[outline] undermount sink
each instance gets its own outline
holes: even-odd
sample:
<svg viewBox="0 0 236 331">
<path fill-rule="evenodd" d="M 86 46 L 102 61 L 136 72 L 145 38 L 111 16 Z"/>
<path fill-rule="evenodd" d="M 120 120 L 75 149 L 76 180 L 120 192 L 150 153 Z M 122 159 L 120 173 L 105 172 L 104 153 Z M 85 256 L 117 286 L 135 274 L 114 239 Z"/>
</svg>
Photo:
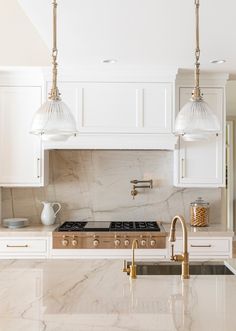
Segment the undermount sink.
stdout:
<svg viewBox="0 0 236 331">
<path fill-rule="evenodd" d="M 181 275 L 181 263 L 161 262 L 137 262 L 137 275 Z M 189 271 L 190 275 L 236 275 L 223 263 L 225 262 L 221 262 L 215 261 L 217 262 L 190 262 L 190 269 Z M 128 263 L 128 267 L 129 265 L 132 263 Z"/>
</svg>

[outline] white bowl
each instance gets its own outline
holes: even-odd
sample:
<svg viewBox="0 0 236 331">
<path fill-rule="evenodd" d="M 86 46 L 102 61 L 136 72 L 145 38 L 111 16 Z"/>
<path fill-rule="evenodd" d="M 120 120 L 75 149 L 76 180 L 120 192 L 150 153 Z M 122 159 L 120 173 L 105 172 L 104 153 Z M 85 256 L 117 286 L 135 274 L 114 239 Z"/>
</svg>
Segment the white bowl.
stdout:
<svg viewBox="0 0 236 331">
<path fill-rule="evenodd" d="M 13 229 L 25 227 L 29 225 L 29 219 L 25 218 L 9 218 L 7 219 L 3 219 L 3 221 L 2 225 L 5 227 L 7 227 Z"/>
</svg>

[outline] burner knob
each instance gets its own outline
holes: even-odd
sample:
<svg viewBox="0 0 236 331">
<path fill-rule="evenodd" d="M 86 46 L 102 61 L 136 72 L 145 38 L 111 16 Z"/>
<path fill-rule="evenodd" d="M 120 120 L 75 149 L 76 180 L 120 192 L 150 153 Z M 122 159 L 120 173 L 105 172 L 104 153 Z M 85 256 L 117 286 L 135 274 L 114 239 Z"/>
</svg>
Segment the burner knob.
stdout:
<svg viewBox="0 0 236 331">
<path fill-rule="evenodd" d="M 117 238 L 114 242 L 114 243 L 117 248 L 120 244 L 122 242 L 118 239 Z"/>
<path fill-rule="evenodd" d="M 68 246 L 69 242 L 67 239 L 63 239 L 62 242 L 63 247 L 64 246 Z"/>
<path fill-rule="evenodd" d="M 155 246 L 156 242 L 157 241 L 153 239 L 150 241 L 150 244 L 153 248 Z"/>
<path fill-rule="evenodd" d="M 98 239 L 94 239 L 93 242 L 93 244 L 96 248 L 99 244 L 99 240 Z"/>
<path fill-rule="evenodd" d="M 129 246 L 130 242 L 128 239 L 125 239 L 124 241 L 124 245 L 127 246 Z"/>
<path fill-rule="evenodd" d="M 146 246 L 146 240 L 142 239 L 141 242 L 141 246 Z"/>
<path fill-rule="evenodd" d="M 74 239 L 72 241 L 72 246 L 77 246 L 78 244 L 78 240 Z"/>
</svg>

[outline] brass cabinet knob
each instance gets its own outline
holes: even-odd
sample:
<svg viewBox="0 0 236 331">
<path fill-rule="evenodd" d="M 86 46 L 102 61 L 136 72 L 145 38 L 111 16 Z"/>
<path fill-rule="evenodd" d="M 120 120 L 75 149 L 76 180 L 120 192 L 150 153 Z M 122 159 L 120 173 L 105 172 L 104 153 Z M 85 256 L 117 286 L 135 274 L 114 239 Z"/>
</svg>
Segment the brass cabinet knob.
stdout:
<svg viewBox="0 0 236 331">
<path fill-rule="evenodd" d="M 146 246 L 146 240 L 142 239 L 141 242 L 141 246 Z"/>
<path fill-rule="evenodd" d="M 114 242 L 114 243 L 116 247 L 120 245 L 121 241 L 118 239 L 117 238 Z"/>
<path fill-rule="evenodd" d="M 99 240 L 98 239 L 94 239 L 93 242 L 93 244 L 96 248 L 99 244 Z"/>
<path fill-rule="evenodd" d="M 127 239 L 124 240 L 124 245 L 127 246 L 131 245 L 130 244 L 130 241 Z"/>
<path fill-rule="evenodd" d="M 150 242 L 150 244 L 152 247 L 155 246 L 156 242 L 156 240 L 152 239 Z"/>
<path fill-rule="evenodd" d="M 74 239 L 72 241 L 72 246 L 77 246 L 78 244 L 78 240 Z"/>
<path fill-rule="evenodd" d="M 69 242 L 67 239 L 63 239 L 62 242 L 63 247 L 64 246 L 68 246 Z"/>
</svg>

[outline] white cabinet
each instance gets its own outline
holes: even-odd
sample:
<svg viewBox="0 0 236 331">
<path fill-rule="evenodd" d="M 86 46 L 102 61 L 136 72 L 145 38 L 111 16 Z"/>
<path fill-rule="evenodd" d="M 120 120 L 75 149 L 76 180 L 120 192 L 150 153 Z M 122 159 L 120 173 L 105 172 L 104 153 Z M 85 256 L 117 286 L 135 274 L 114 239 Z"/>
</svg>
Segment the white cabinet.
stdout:
<svg viewBox="0 0 236 331">
<path fill-rule="evenodd" d="M 37 136 L 29 134 L 32 118 L 36 110 L 40 107 L 42 100 L 42 86 L 1 86 L 0 88 L 0 186 L 40 186 L 44 185 L 44 154 L 42 154 L 41 143 L 41 139 Z"/>
<path fill-rule="evenodd" d="M 225 145 L 224 128 L 225 118 L 224 95 L 224 89 L 215 87 L 213 88 L 203 88 L 202 91 L 204 95 L 204 100 L 209 104 L 211 108 L 216 114 L 221 124 L 221 132 L 216 136 L 211 136 L 208 140 L 199 142 L 186 142 L 181 138 L 179 139 L 178 148 L 175 152 L 174 159 L 174 182 L 175 186 L 186 187 L 221 187 L 225 185 Z M 191 95 L 192 88 L 179 88 L 179 110 L 188 101 Z"/>
<path fill-rule="evenodd" d="M 221 258 L 232 258 L 232 237 L 214 237 L 208 238 L 204 237 L 188 237 L 188 248 L 190 260 L 192 259 Z M 177 238 L 174 244 L 175 253 L 182 253 L 183 249 L 183 242 L 182 238 Z M 170 251 L 169 254 L 170 256 Z"/>
<path fill-rule="evenodd" d="M 45 258 L 49 256 L 50 237 L 27 237 L 21 236 L 19 237 L 0 237 L 0 258 L 37 258 Z"/>
<path fill-rule="evenodd" d="M 118 83 L 112 82 L 100 83 L 66 83 L 60 82 L 60 90 L 63 96 L 63 100 L 70 106 L 77 120 L 79 132 L 100 133 L 171 133 L 172 128 L 171 124 L 172 118 L 172 84 L 168 83 Z"/>
<path fill-rule="evenodd" d="M 150 83 L 146 82 L 142 83 L 138 82 L 72 82 L 60 81 L 59 87 L 63 100 L 67 103 L 75 117 L 77 122 L 77 127 L 79 132 L 78 137 L 71 137 L 66 143 L 44 143 L 45 149 L 60 148 L 125 148 L 140 149 L 144 148 L 157 149 L 174 149 L 176 138 L 172 135 L 173 101 L 173 83 L 168 82 L 160 83 L 156 82 Z M 47 91 L 50 89 L 50 84 L 48 84 Z"/>
</svg>

